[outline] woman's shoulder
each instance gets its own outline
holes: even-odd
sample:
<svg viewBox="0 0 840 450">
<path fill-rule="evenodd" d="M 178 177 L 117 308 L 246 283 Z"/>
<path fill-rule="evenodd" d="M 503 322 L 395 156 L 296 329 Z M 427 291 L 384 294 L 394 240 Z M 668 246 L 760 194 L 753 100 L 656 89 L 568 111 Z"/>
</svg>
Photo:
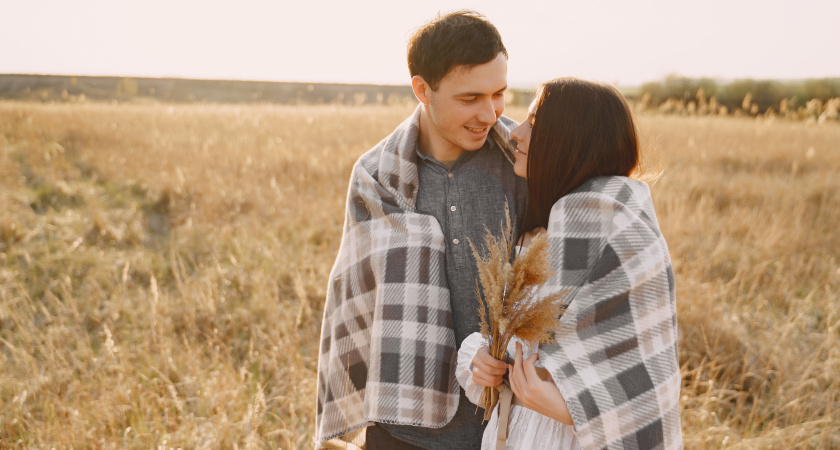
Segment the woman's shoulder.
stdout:
<svg viewBox="0 0 840 450">
<path fill-rule="evenodd" d="M 647 206 L 651 199 L 650 190 L 646 183 L 623 176 L 607 176 L 591 178 L 571 192 L 560 199 L 553 205 L 552 214 L 555 210 L 580 209 L 589 209 L 611 205 L 615 207 L 639 205 Z"/>
<path fill-rule="evenodd" d="M 596 227 L 601 228 L 602 234 L 609 234 L 614 222 L 634 221 L 641 217 L 646 219 L 655 218 L 650 190 L 646 183 L 626 177 L 616 176 L 592 178 L 556 202 L 552 208 L 549 221 L 549 233 L 561 230 L 565 233 L 581 232 L 592 233 Z"/>
<path fill-rule="evenodd" d="M 630 178 L 622 176 L 604 176 L 589 179 L 580 186 L 567 195 L 586 197 L 604 197 L 623 204 L 627 203 L 635 198 L 650 198 L 650 189 L 646 183 Z"/>
</svg>

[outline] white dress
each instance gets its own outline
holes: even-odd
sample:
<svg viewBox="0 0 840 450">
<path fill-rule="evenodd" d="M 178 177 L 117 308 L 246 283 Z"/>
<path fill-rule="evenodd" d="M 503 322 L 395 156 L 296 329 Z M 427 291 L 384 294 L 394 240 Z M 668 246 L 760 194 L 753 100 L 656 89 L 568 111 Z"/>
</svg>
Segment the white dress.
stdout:
<svg viewBox="0 0 840 450">
<path fill-rule="evenodd" d="M 562 423 L 520 405 L 511 405 L 508 435 L 505 448 L 509 450 L 543 449 L 572 450 L 579 449 L 574 427 Z M 472 372 L 472 361 L 479 349 L 488 344 L 480 333 L 473 333 L 463 341 L 459 350 L 456 373 L 459 382 L 469 400 L 478 405 L 483 391 L 483 386 L 477 384 L 473 381 Z M 485 430 L 482 441 L 481 450 L 496 450 L 498 422 L 498 405 L 494 410 Z M 523 343 L 523 359 L 533 354 L 534 350 Z M 507 351 L 509 355 L 515 355 L 516 337 L 509 344 Z M 541 367 L 539 360 L 534 365 Z"/>
</svg>

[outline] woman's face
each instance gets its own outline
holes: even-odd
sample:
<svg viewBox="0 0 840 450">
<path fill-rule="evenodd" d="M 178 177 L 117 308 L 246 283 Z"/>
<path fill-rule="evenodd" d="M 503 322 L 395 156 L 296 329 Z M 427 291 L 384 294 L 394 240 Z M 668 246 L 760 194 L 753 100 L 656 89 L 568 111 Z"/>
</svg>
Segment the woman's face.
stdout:
<svg viewBox="0 0 840 450">
<path fill-rule="evenodd" d="M 528 117 L 511 132 L 511 136 L 516 142 L 516 150 L 514 154 L 515 160 L 514 171 L 519 177 L 527 178 L 527 170 L 529 146 L 532 129 L 534 122 L 536 110 L 537 99 L 535 98 L 529 108 Z"/>
</svg>

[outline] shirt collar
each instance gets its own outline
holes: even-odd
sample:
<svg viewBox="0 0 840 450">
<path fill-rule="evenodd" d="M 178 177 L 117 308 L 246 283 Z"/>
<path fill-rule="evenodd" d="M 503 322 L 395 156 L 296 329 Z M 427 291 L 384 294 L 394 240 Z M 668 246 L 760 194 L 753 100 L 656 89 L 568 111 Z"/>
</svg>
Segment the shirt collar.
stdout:
<svg viewBox="0 0 840 450">
<path fill-rule="evenodd" d="M 431 165 L 444 168 L 448 171 L 453 170 L 467 162 L 479 153 L 492 148 L 494 144 L 493 140 L 489 136 L 481 148 L 473 151 L 463 151 L 457 160 L 451 165 L 453 166 L 447 168 L 444 164 L 433 157 L 420 151 L 419 146 L 419 139 L 415 146 L 415 151 L 419 158 L 419 160 Z"/>
</svg>

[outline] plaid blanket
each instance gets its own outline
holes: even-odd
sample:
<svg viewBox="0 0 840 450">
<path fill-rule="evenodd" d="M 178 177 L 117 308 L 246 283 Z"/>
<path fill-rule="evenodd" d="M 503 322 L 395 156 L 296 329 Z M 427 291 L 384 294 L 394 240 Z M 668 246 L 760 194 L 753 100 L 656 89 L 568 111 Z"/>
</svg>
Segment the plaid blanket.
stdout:
<svg viewBox="0 0 840 450">
<path fill-rule="evenodd" d="M 556 344 L 540 348 L 540 360 L 550 371 L 572 414 L 581 447 L 589 449 L 615 448 L 670 449 L 682 447 L 679 410 L 680 374 L 677 355 L 677 330 L 674 276 L 667 246 L 658 226 L 648 185 L 623 177 L 600 177 L 589 181 L 556 203 L 551 211 L 548 233 L 554 268 L 557 274 L 545 288 L 552 292 L 558 289 L 569 289 L 570 305 L 555 333 Z"/>
<path fill-rule="evenodd" d="M 316 442 L 323 442 L 377 422 L 436 428 L 447 424 L 457 411 L 460 390 L 455 374 L 457 354 L 446 274 L 444 233 L 435 218 L 415 212 L 415 200 L 419 185 L 416 150 L 421 110 L 420 106 L 389 136 L 360 158 L 354 166 L 349 186 L 343 235 L 338 255 L 330 276 L 322 325 L 317 388 Z M 491 135 L 512 163 L 509 131 L 516 123 L 502 116 L 491 130 Z"/>
</svg>

